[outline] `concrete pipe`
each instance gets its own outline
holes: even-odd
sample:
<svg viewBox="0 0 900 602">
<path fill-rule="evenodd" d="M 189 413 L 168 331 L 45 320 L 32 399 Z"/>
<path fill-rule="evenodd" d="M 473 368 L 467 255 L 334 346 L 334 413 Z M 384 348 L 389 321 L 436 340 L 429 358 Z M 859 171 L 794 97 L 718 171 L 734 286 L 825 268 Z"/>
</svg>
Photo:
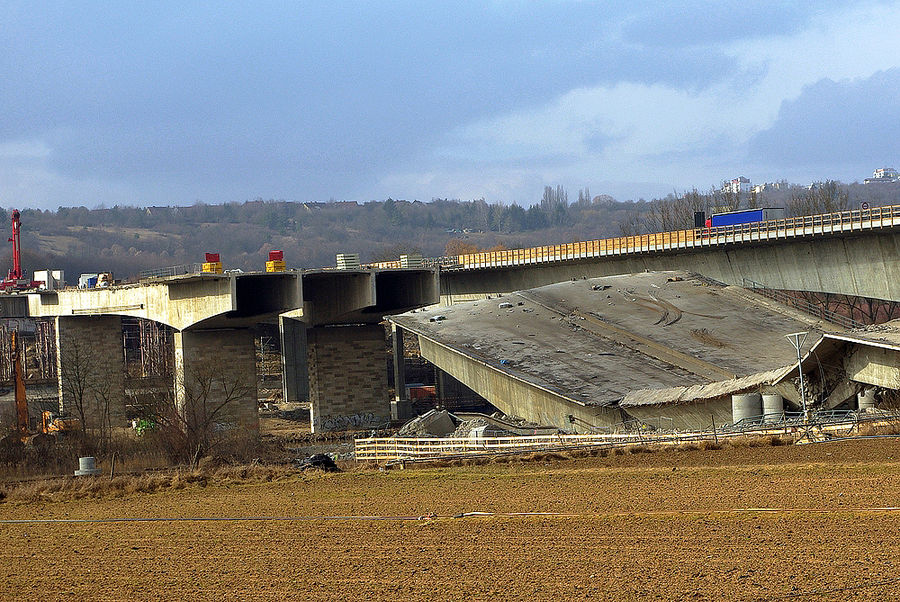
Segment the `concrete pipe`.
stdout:
<svg viewBox="0 0 900 602">
<path fill-rule="evenodd" d="M 763 421 L 768 422 L 779 422 L 783 420 L 784 414 L 784 403 L 783 396 L 779 394 L 762 394 Z"/>
<path fill-rule="evenodd" d="M 99 475 L 102 471 L 98 468 L 96 468 L 95 457 L 79 457 L 79 469 L 75 471 L 74 476 L 90 476 Z"/>
<path fill-rule="evenodd" d="M 732 395 L 732 420 L 735 424 L 741 420 L 751 418 L 759 418 L 762 413 L 762 401 L 760 393 L 748 393 L 746 394 L 736 394 Z"/>
<path fill-rule="evenodd" d="M 861 411 L 866 411 L 871 409 L 875 409 L 876 405 L 875 393 L 877 389 L 873 388 L 867 388 L 857 394 L 858 408 Z"/>
</svg>

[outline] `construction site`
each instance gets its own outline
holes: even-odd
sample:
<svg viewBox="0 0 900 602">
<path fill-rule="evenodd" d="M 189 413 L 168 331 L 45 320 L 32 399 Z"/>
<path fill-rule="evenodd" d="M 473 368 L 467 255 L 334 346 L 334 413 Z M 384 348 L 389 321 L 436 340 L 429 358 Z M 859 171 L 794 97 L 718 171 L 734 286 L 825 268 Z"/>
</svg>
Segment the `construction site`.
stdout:
<svg viewBox="0 0 900 602">
<path fill-rule="evenodd" d="M 5 292 L 0 338 L 0 375 L 9 385 L 0 398 L 0 422 L 21 442 L 33 435 L 78 430 L 84 439 L 99 430 L 125 439 L 168 422 L 190 432 L 186 414 L 203 424 L 194 455 L 210 451 L 209 432 L 255 437 L 273 418 L 295 424 L 298 433 L 357 437 L 357 459 L 405 460 L 404 455 L 385 456 L 384 445 L 398 449 L 403 439 L 446 438 L 451 449 L 497 446 L 499 437 L 578 435 L 585 444 L 608 435 L 703 436 L 790 425 L 865 420 L 893 417 L 897 402 L 900 335 L 892 322 L 868 326 L 823 307 L 805 306 L 742 275 L 738 286 L 686 269 L 621 272 L 611 262 L 628 259 L 710 266 L 706 271 L 725 278 L 709 263 L 723 254 L 779 247 L 770 241 L 820 235 L 828 246 L 839 231 L 853 233 L 842 244 L 879 244 L 900 216 L 900 208 L 882 209 L 719 226 L 703 232 L 667 232 L 653 238 L 634 237 L 430 260 L 403 255 L 397 263 L 361 265 L 356 254 L 339 254 L 334 268 L 304 271 L 288 270 L 282 252 L 271 250 L 263 272 L 227 272 L 217 253 L 207 253 L 205 263 L 145 274 L 138 282 L 119 282 L 109 273 L 81 274 L 77 288 L 66 285 L 64 273 L 48 268 L 28 277 L 21 264 L 20 212 L 11 212 L 12 267 L 0 286 Z M 819 286 L 859 288 L 858 279 L 825 281 L 822 271 Z M 897 263 L 886 254 L 883 268 L 867 262 L 865 269 L 891 273 Z M 384 443 L 357 434 L 397 433 Z M 888 320 L 897 303 L 886 299 L 881 314 Z M 443 454 L 433 445 L 419 455 Z M 193 402 L 207 409 L 185 412 Z M 743 263 L 757 269 L 756 257 Z M 549 280 L 551 284 L 517 288 Z"/>
<path fill-rule="evenodd" d="M 15 264 L 4 284 L 0 338 L 0 420 L 4 426 L 0 515 L 6 571 L 0 597 L 46 596 L 107 600 L 166 595 L 194 599 L 382 599 L 784 599 L 885 600 L 898 588 L 900 472 L 900 331 L 895 320 L 871 326 L 746 281 L 756 272 L 716 280 L 692 268 L 730 250 L 705 249 L 719 242 L 741 248 L 735 226 L 715 237 L 692 237 L 700 251 L 672 256 L 673 269 L 608 269 L 613 261 L 655 261 L 671 249 L 647 250 L 642 240 L 597 241 L 490 257 L 431 262 L 404 255 L 397 266 L 364 266 L 352 254 L 339 255 L 335 268 L 290 271 L 276 251 L 260 273 L 227 273 L 213 252 L 197 271 L 173 272 L 123 284 L 103 272 L 82 275 L 79 287 L 66 287 L 64 274 L 48 269 L 28 279 L 18 259 L 18 220 L 13 217 Z M 854 224 L 852 215 L 828 223 Z M 672 234 L 666 246 L 689 238 Z M 890 256 L 882 269 L 897 270 Z"/>
</svg>

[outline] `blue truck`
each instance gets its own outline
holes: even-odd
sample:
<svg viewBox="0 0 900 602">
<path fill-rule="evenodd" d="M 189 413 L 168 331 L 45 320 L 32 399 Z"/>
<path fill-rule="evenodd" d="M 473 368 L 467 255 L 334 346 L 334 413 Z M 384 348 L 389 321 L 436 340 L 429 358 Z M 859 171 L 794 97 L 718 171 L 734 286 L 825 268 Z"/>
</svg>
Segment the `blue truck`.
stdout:
<svg viewBox="0 0 900 602">
<path fill-rule="evenodd" d="M 715 214 L 708 220 L 707 227 L 731 226 L 757 222 L 781 219 L 785 219 L 785 208 L 755 208 Z"/>
</svg>

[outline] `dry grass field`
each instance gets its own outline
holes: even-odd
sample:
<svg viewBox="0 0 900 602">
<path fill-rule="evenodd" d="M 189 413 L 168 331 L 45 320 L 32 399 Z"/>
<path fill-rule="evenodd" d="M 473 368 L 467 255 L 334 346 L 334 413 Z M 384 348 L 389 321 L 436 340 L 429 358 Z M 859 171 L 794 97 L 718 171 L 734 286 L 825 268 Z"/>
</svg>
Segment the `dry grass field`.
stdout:
<svg viewBox="0 0 900 602">
<path fill-rule="evenodd" d="M 226 469 L 199 474 L 164 475 L 77 489 L 30 484 L 8 489 L 0 508 L 1 599 L 6 600 L 692 600 L 891 600 L 900 598 L 900 512 L 900 450 L 900 439 L 879 439 L 800 446 L 737 447 L 718 450 L 673 450 L 572 459 L 552 456 L 481 465 L 387 471 L 348 467 L 342 474 L 296 473 L 284 468 Z M 150 519 L 115 522 L 8 522 L 10 520 Z"/>
</svg>

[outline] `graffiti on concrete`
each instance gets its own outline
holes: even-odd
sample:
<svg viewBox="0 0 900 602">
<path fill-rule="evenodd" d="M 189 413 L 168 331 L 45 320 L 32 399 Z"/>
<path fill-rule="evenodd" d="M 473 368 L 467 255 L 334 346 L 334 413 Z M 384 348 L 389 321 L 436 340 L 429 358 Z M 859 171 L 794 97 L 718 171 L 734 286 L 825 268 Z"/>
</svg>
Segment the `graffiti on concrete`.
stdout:
<svg viewBox="0 0 900 602">
<path fill-rule="evenodd" d="M 330 415 L 319 417 L 314 420 L 314 426 L 315 430 L 328 431 L 345 430 L 361 428 L 369 428 L 381 426 L 388 422 L 389 418 L 377 416 L 371 412 L 348 415 Z"/>
</svg>

